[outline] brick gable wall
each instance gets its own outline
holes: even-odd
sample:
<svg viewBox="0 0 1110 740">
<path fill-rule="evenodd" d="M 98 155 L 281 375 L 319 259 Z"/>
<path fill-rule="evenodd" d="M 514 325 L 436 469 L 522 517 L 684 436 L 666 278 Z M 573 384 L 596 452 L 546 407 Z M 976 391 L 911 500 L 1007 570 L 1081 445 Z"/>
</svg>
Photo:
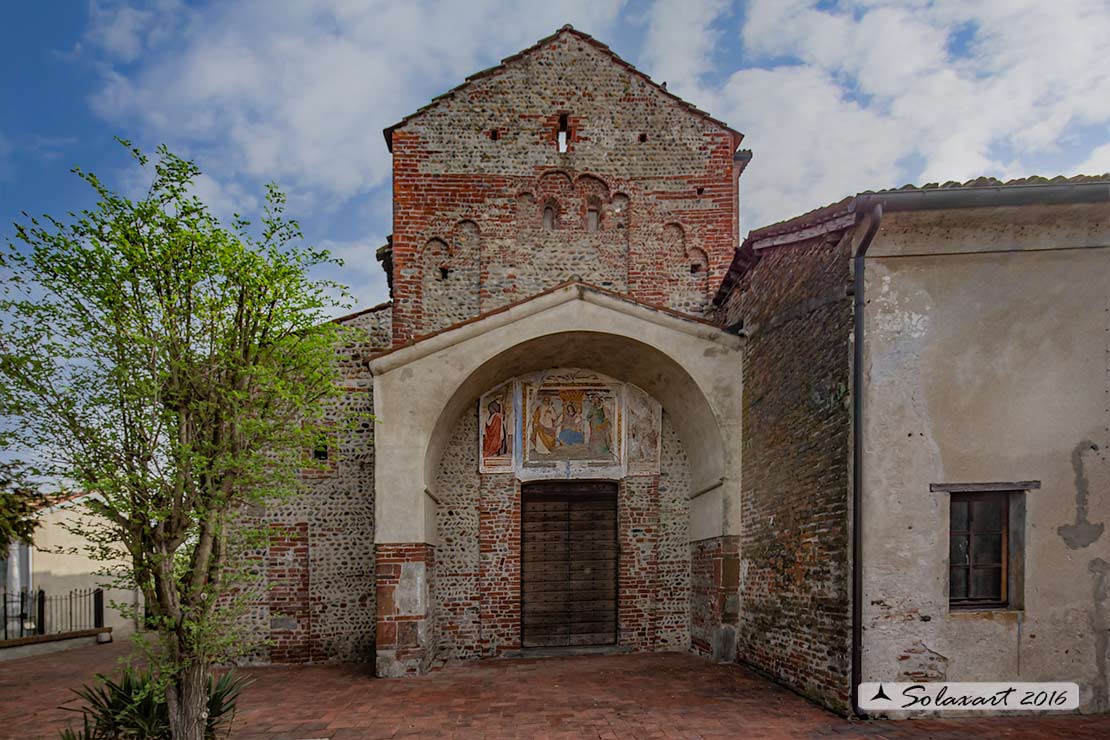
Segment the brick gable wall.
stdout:
<svg viewBox="0 0 1110 740">
<path fill-rule="evenodd" d="M 737 140 L 732 132 L 690 111 L 591 44 L 571 33 L 560 34 L 553 41 L 452 93 L 394 130 L 393 338 L 398 343 L 526 297 L 574 276 L 651 303 L 701 314 L 729 264 L 735 246 L 737 197 L 733 158 Z M 568 151 L 559 154 L 557 136 L 560 116 L 568 118 Z M 590 208 L 597 208 L 601 227 L 592 234 L 586 227 Z M 544 208 L 555 211 L 554 229 L 544 228 Z"/>
<path fill-rule="evenodd" d="M 740 544 L 740 605 L 737 635 L 737 657 L 774 676 L 800 692 L 837 710 L 846 711 L 849 703 L 850 619 L 849 500 L 851 303 L 849 293 L 850 257 L 847 245 L 823 237 L 763 250 L 760 262 L 745 275 L 728 298 L 721 319 L 726 326 L 742 319 L 750 335 L 744 351 L 742 461 L 743 490 Z"/>
</svg>

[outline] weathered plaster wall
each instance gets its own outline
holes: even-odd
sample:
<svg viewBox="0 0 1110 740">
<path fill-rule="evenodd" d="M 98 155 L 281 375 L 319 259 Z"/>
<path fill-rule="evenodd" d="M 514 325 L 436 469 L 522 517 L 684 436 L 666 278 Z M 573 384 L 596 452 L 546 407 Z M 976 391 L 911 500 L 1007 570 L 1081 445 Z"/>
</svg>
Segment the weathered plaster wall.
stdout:
<svg viewBox="0 0 1110 740">
<path fill-rule="evenodd" d="M 437 625 L 436 661 L 444 662 L 491 657 L 520 649 L 520 484 L 510 473 L 480 474 L 477 469 L 478 425 L 476 408 L 460 416 L 444 452 L 437 477 L 437 532 L 434 614 Z M 621 549 L 619 591 L 619 643 L 640 650 L 686 650 L 689 646 L 690 583 L 689 516 L 689 467 L 685 452 L 669 418 L 663 414 L 661 472 L 659 476 L 633 476 L 621 481 L 618 496 L 618 536 Z"/>
<path fill-rule="evenodd" d="M 700 313 L 726 269 L 735 246 L 737 193 L 733 157 L 739 139 L 730 131 L 684 106 L 574 31 L 564 31 L 549 42 L 471 80 L 463 89 L 449 93 L 393 131 L 394 185 L 393 272 L 395 341 L 401 342 L 533 294 L 574 277 L 653 303 Z M 559 116 L 567 117 L 567 151 L 558 152 Z M 598 210 L 599 229 L 587 229 L 590 208 Z M 553 208 L 554 224 L 544 227 L 544 209 Z"/>
<path fill-rule="evenodd" d="M 848 244 L 838 233 L 762 250 L 760 262 L 745 275 L 724 306 L 725 326 L 742 319 L 749 336 L 744 348 L 741 525 L 739 532 L 740 594 L 737 634 L 737 657 L 773 675 L 800 692 L 835 709 L 845 710 L 849 702 L 850 602 L 849 536 L 850 334 L 852 324 Z"/>
<path fill-rule="evenodd" d="M 376 642 L 375 674 L 381 677 L 394 678 L 419 675 L 426 673 L 434 661 L 437 636 L 436 624 L 432 610 L 432 601 L 435 588 L 435 547 L 424 543 L 380 544 L 376 547 L 374 573 L 376 620 L 374 631 Z"/>
<path fill-rule="evenodd" d="M 864 501 L 864 680 L 892 680 L 907 676 L 953 681 L 1078 681 L 1084 712 L 1110 710 L 1107 632 L 1110 628 L 1110 535 L 1104 531 L 1110 512 L 1110 205 L 1006 208 L 886 214 L 867 263 Z M 948 610 L 948 493 L 930 493 L 930 483 L 1040 480 L 1043 486 L 1022 495 L 1026 506 L 1023 609 L 954 613 Z"/>
<path fill-rule="evenodd" d="M 71 532 L 67 526 L 93 526 L 88 518 L 94 516 L 77 500 L 47 510 L 40 514 L 35 532 L 31 560 L 31 588 L 44 590 L 48 597 L 64 596 L 75 590 L 103 588 L 105 592 L 104 603 L 104 626 L 111 627 L 115 638 L 125 637 L 136 631 L 135 619 L 110 606 L 112 602 L 130 607 L 132 615 L 143 606 L 142 592 L 137 589 L 110 588 L 113 578 L 97 573 L 107 567 L 115 569 L 126 563 L 128 558 L 127 551 L 120 546 L 120 557 L 112 561 L 92 560 L 84 549 L 89 546 L 88 540 Z M 65 614 L 48 612 L 46 630 L 51 631 L 62 631 L 65 623 Z M 75 548 L 78 554 L 70 553 Z"/>
</svg>

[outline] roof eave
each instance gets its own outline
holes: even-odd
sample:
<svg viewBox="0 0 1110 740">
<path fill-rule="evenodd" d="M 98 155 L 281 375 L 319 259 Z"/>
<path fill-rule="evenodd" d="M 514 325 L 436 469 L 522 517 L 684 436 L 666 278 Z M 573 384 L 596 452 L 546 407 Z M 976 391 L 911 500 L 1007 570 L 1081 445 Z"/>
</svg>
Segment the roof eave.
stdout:
<svg viewBox="0 0 1110 740">
<path fill-rule="evenodd" d="M 985 207 L 1012 207 L 1028 205 L 1057 205 L 1110 202 L 1110 180 L 1066 181 L 1041 182 L 958 187 L 914 188 L 875 192 L 864 192 L 790 220 L 752 231 L 737 249 L 729 268 L 713 299 L 713 305 L 720 306 L 744 274 L 759 260 L 757 249 L 790 243 L 851 227 L 877 203 L 882 204 L 884 212 L 951 209 Z"/>
</svg>

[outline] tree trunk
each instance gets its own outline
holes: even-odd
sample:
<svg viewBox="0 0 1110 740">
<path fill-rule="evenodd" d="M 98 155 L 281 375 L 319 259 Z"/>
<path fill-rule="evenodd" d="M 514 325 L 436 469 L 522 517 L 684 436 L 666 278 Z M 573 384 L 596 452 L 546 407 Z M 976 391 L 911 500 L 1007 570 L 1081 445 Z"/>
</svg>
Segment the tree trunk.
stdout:
<svg viewBox="0 0 1110 740">
<path fill-rule="evenodd" d="M 173 740 L 204 740 L 208 714 L 207 699 L 207 665 L 189 665 L 180 672 L 173 682 L 167 688 L 167 703 L 171 732 Z"/>
</svg>

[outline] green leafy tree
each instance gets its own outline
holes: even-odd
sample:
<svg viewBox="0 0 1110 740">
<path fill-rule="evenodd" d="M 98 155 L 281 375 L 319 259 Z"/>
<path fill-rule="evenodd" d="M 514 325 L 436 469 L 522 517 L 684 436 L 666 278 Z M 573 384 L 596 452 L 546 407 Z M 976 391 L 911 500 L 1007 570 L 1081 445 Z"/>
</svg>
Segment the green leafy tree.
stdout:
<svg viewBox="0 0 1110 740">
<path fill-rule="evenodd" d="M 16 462 L 3 460 L 0 464 L 0 556 L 4 555 L 12 544 L 19 542 L 31 542 L 37 522 L 34 515 L 44 499 L 25 483 L 26 471 Z"/>
<path fill-rule="evenodd" d="M 4 425 L 22 447 L 36 451 L 45 473 L 86 493 L 90 516 L 83 530 L 94 556 L 109 562 L 125 549 L 128 565 L 120 576 L 143 590 L 146 622 L 155 637 L 148 658 L 157 666 L 175 740 L 200 740 L 204 734 L 209 669 L 250 645 L 236 629 L 234 594 L 239 590 L 243 558 L 234 556 L 250 531 L 243 513 L 295 494 L 299 471 L 313 464 L 307 452 L 326 428 L 322 419 L 339 391 L 335 350 L 343 329 L 326 317 L 347 295 L 340 285 L 310 277 L 317 266 L 340 263 L 325 251 L 302 247 L 299 226 L 284 215 L 285 196 L 269 186 L 265 211 L 257 227 L 238 217 L 226 228 L 192 192 L 198 167 L 161 147 L 154 162 L 135 149 L 130 152 L 152 179 L 148 192 L 136 201 L 112 191 L 93 174 L 74 170 L 97 194 L 97 206 L 60 220 L 46 216 L 15 224 L 16 241 L 0 251 L 5 280 L 0 307 L 0 406 L 9 416 Z"/>
</svg>

